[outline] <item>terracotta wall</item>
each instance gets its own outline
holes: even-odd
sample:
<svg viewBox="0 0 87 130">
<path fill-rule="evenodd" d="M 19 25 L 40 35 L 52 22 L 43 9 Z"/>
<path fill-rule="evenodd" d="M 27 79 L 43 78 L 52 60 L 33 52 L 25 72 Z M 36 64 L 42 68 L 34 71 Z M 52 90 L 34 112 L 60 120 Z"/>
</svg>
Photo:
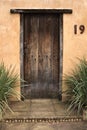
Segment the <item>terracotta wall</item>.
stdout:
<svg viewBox="0 0 87 130">
<path fill-rule="evenodd" d="M 10 14 L 10 9 L 24 9 L 22 8 L 29 9 L 72 9 L 74 13 L 70 14 L 64 14 L 63 21 L 63 62 L 63 74 L 68 73 L 73 66 L 73 63 L 71 62 L 75 62 L 77 56 L 78 57 L 83 57 L 83 56 L 87 57 L 87 15 L 87 0 L 66 0 L 68 1 L 62 0 L 33 0 L 35 1 L 29 0 L 0 0 L 0 62 L 3 60 L 7 66 L 8 65 L 11 64 L 16 66 L 16 70 L 20 75 L 20 15 L 18 14 Z M 74 34 L 74 26 L 75 24 L 79 26 L 82 25 L 86 26 L 85 27 L 85 32 L 82 34 L 79 33 L 79 30 L 77 35 Z M 63 85 L 63 89 L 64 91 L 64 87 Z M 19 90 L 20 92 L 20 87 Z"/>
</svg>

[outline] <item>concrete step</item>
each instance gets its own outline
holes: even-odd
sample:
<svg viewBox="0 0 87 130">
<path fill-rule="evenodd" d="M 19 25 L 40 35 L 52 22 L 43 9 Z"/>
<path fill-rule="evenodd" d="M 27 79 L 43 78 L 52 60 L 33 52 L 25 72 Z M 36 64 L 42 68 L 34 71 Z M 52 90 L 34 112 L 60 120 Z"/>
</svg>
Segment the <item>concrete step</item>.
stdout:
<svg viewBox="0 0 87 130">
<path fill-rule="evenodd" d="M 40 119 L 47 118 L 51 119 L 54 118 L 58 118 L 62 119 L 63 118 L 68 118 L 66 117 L 73 119 L 71 118 L 76 118 L 77 116 L 77 118 L 81 117 L 82 119 L 82 117 L 80 114 L 79 117 L 76 113 L 76 112 L 71 113 L 67 112 L 67 106 L 63 103 L 59 101 L 56 99 L 34 99 L 30 100 L 26 100 L 23 102 L 24 101 L 16 102 L 12 102 L 11 101 L 10 106 L 13 111 L 13 113 L 12 113 L 9 111 L 7 109 L 5 114 L 3 114 L 3 119 L 24 119 L 31 118 L 29 119 L 34 118 L 34 119 L 37 118 L 35 119 L 40 118 Z"/>
</svg>

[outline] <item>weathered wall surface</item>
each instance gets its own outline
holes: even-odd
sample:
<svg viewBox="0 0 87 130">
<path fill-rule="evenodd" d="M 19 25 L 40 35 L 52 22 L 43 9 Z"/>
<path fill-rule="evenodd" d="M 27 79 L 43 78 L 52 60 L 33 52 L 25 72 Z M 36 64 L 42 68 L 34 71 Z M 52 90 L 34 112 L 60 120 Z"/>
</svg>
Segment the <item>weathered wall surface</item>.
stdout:
<svg viewBox="0 0 87 130">
<path fill-rule="evenodd" d="M 74 13 L 70 14 L 64 14 L 63 21 L 63 74 L 69 72 L 70 70 L 73 66 L 72 62 L 76 60 L 76 57 L 83 57 L 83 56 L 87 57 L 87 16 L 86 18 L 87 10 L 87 0 L 74 0 L 76 1 L 70 0 L 66 0 L 68 1 L 62 0 L 34 0 L 36 1 L 28 0 L 0 0 L 0 62 L 3 60 L 7 66 L 8 65 L 11 64 L 16 66 L 16 70 L 20 75 L 20 15 L 18 14 L 10 14 L 10 9 L 15 9 L 13 8 L 20 9 L 24 9 L 22 8 L 29 9 L 72 9 Z M 80 25 L 84 25 L 85 27 L 85 32 L 82 34 L 80 34 L 79 29 L 77 35 L 74 34 L 74 26 L 75 24 L 79 26 Z M 64 87 L 63 88 L 64 90 Z"/>
</svg>

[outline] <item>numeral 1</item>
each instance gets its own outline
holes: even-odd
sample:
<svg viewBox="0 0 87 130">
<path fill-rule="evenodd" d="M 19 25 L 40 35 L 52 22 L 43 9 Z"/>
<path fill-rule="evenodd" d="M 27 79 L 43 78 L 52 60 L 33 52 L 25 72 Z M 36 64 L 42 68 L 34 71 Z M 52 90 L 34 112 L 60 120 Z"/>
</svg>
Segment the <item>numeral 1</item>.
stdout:
<svg viewBox="0 0 87 130">
<path fill-rule="evenodd" d="M 77 34 L 77 25 L 74 25 L 74 34 Z"/>
</svg>

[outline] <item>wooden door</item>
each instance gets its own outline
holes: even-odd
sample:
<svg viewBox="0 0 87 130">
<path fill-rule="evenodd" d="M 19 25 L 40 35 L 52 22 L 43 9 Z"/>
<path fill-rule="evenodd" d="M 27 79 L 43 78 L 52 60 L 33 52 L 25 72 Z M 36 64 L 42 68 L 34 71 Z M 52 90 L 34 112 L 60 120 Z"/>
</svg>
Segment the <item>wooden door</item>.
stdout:
<svg viewBox="0 0 87 130">
<path fill-rule="evenodd" d="M 43 15 L 37 14 L 29 15 L 31 14 L 26 14 L 25 17 L 24 30 L 25 28 L 24 45 L 24 78 L 27 82 L 27 84 L 25 88 L 24 89 L 24 94 L 26 98 L 54 98 L 58 97 L 58 89 L 59 71 L 59 52 L 58 33 L 58 15 L 44 14 Z"/>
</svg>

